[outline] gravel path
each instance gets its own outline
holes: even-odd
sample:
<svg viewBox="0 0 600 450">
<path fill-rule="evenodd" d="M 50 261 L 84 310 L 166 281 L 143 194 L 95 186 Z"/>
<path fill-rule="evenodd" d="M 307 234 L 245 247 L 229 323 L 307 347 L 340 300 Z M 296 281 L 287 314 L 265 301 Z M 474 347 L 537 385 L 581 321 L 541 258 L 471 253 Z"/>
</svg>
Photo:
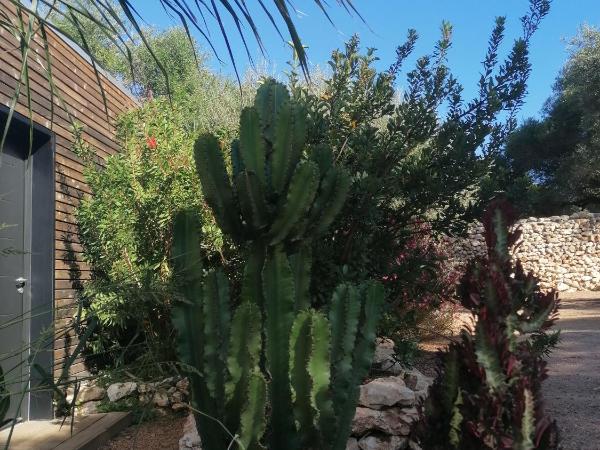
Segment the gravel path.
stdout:
<svg viewBox="0 0 600 450">
<path fill-rule="evenodd" d="M 561 330 L 562 341 L 553 353 L 548 364 L 549 377 L 544 383 L 544 390 L 547 412 L 557 420 L 561 435 L 562 449 L 567 450 L 600 450 L 600 299 L 563 300 L 557 325 Z"/>
</svg>

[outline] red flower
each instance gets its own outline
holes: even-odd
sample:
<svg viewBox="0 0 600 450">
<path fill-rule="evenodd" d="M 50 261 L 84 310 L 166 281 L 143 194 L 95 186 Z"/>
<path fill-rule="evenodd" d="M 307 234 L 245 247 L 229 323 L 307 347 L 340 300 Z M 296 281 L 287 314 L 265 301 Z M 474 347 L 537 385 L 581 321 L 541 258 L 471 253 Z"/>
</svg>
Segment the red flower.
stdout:
<svg viewBox="0 0 600 450">
<path fill-rule="evenodd" d="M 156 149 L 157 145 L 157 141 L 155 137 L 153 136 L 147 138 L 146 143 L 149 149 Z"/>
</svg>

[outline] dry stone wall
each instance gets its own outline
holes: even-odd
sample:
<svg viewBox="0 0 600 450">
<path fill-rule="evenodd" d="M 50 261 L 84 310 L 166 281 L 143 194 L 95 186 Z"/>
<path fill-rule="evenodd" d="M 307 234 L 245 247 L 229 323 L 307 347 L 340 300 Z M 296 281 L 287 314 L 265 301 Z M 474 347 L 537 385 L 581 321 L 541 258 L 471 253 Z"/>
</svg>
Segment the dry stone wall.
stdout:
<svg viewBox="0 0 600 450">
<path fill-rule="evenodd" d="M 556 216 L 544 218 L 529 218 L 518 221 L 517 225 L 522 231 L 521 241 L 513 256 L 521 260 L 525 269 L 530 270 L 540 279 L 541 289 L 555 289 L 561 292 L 589 291 L 600 290 L 600 214 L 581 212 L 568 216 Z M 477 225 L 470 228 L 467 238 L 448 240 L 452 248 L 453 260 L 454 264 L 462 264 L 475 256 L 482 255 L 485 251 L 482 225 Z"/>
</svg>

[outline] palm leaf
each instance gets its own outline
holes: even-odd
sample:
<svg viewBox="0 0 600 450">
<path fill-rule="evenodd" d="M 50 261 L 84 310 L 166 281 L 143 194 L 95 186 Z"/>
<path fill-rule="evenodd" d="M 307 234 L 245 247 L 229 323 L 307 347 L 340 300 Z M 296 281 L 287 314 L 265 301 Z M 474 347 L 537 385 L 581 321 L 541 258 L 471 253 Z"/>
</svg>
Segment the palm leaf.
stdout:
<svg viewBox="0 0 600 450">
<path fill-rule="evenodd" d="M 10 101 L 10 110 L 0 142 L 1 153 L 14 112 L 22 95 L 26 95 L 30 121 L 33 117 L 30 96 L 28 57 L 32 41 L 41 42 L 46 51 L 46 76 L 50 85 L 53 99 L 55 91 L 51 67 L 52 63 L 48 49 L 48 29 L 64 35 L 80 44 L 84 53 L 90 58 L 108 117 L 108 107 L 97 56 L 87 43 L 81 19 L 93 21 L 127 59 L 133 76 L 131 45 L 137 38 L 146 47 L 166 81 L 168 93 L 170 89 L 167 72 L 148 42 L 140 24 L 143 19 L 143 10 L 139 13 L 129 0 L 119 0 L 114 4 L 107 0 L 91 0 L 92 8 L 85 8 L 81 0 L 7 0 L 8 4 L 13 6 L 18 19 L 14 22 L 6 11 L 0 11 L 0 27 L 20 38 L 22 63 L 21 78 Z M 205 40 L 217 58 L 219 58 L 209 31 L 210 20 L 218 26 L 236 75 L 240 79 L 237 63 L 234 58 L 232 37 L 224 24 L 225 17 L 232 19 L 248 57 L 252 61 L 251 54 L 248 47 L 247 34 L 251 33 L 258 44 L 261 52 L 265 51 L 256 15 L 250 12 L 245 1 L 238 0 L 154 0 L 175 15 L 192 43 L 191 28 L 195 29 Z M 282 39 L 284 39 L 278 21 L 285 24 L 300 66 L 307 78 L 309 73 L 307 57 L 293 19 L 294 8 L 288 0 L 255 0 L 257 4 Z M 60 14 L 78 31 L 75 36 L 51 21 L 51 13 Z M 335 4 L 342 7 L 350 14 L 356 15 L 363 20 L 351 0 L 336 0 Z M 323 0 L 312 0 L 328 21 L 333 23 L 327 11 L 328 4 Z M 22 13 L 27 14 L 29 20 L 23 21 Z M 20 89 L 23 83 L 25 92 Z"/>
</svg>

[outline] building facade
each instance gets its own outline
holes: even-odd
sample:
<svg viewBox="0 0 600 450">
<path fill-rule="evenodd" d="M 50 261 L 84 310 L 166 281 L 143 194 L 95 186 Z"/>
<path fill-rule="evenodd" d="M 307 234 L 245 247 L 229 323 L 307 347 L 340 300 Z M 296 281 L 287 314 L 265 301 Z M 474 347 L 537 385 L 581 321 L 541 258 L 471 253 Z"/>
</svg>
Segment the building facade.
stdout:
<svg viewBox="0 0 600 450">
<path fill-rule="evenodd" d="M 70 376 L 86 374 L 83 362 L 72 356 L 77 347 L 78 335 L 72 324 L 77 311 L 76 299 L 78 288 L 90 275 L 90 269 L 83 261 L 74 212 L 80 201 L 89 191 L 84 182 L 82 161 L 72 152 L 74 123 L 81 125 L 83 138 L 101 159 L 119 151 L 115 136 L 115 121 L 119 114 L 137 105 L 135 99 L 110 76 L 100 73 L 105 102 L 93 67 L 86 55 L 74 44 L 47 29 L 54 90 L 48 78 L 48 63 L 44 46 L 38 35 L 30 47 L 28 62 L 30 99 L 22 75 L 22 55 L 18 38 L 0 26 L 0 131 L 5 129 L 17 87 L 21 87 L 0 159 L 0 297 L 0 353 L 12 355 L 0 360 L 7 384 L 11 385 L 11 413 L 17 413 L 23 420 L 50 417 L 53 413 L 51 392 L 36 392 L 35 384 L 41 376 L 32 364 L 36 364 L 56 378 L 63 373 L 64 362 L 69 361 Z M 16 23 L 18 11 L 10 0 L 0 0 L 0 9 Z M 16 398 L 24 387 L 27 392 L 23 399 L 17 402 Z M 8 380 L 22 380 L 17 384 Z"/>
</svg>

